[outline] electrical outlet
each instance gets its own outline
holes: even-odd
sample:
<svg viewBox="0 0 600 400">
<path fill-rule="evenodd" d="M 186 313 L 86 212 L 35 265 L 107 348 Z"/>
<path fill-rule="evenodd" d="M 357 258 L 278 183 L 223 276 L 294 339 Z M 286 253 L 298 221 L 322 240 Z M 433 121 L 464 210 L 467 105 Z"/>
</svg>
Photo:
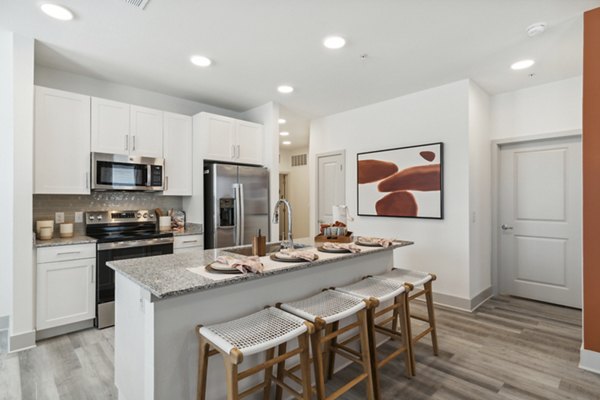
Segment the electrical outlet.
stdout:
<svg viewBox="0 0 600 400">
<path fill-rule="evenodd" d="M 64 212 L 56 212 L 55 215 L 55 223 L 60 224 L 60 223 L 64 223 Z"/>
<path fill-rule="evenodd" d="M 74 222 L 77 223 L 83 223 L 83 212 L 79 211 L 81 212 L 75 212 Z"/>
</svg>

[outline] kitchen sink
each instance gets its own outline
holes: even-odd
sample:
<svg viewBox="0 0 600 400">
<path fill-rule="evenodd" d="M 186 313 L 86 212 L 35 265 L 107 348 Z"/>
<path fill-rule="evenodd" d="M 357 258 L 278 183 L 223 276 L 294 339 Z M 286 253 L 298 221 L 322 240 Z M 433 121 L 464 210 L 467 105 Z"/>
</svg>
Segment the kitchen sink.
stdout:
<svg viewBox="0 0 600 400">
<path fill-rule="evenodd" d="M 246 256 L 252 256 L 252 246 L 238 247 L 237 248 L 225 249 L 225 251 Z M 277 242 L 278 243 L 268 243 L 266 246 L 266 254 L 269 255 L 277 252 L 281 250 L 281 243 Z M 295 243 L 294 246 L 295 249 L 299 249 L 308 247 L 310 246 L 306 245 Z"/>
</svg>

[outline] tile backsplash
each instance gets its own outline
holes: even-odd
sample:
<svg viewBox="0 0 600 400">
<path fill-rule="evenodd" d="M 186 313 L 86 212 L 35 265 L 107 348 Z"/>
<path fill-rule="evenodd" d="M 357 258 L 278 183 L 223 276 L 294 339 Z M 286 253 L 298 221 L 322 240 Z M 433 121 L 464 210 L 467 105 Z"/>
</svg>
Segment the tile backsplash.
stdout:
<svg viewBox="0 0 600 400">
<path fill-rule="evenodd" d="M 90 195 L 33 195 L 33 217 L 34 225 L 37 220 L 49 219 L 54 220 L 55 212 L 65 212 L 65 222 L 74 222 L 75 216 L 75 212 L 80 211 L 128 210 L 147 209 L 152 209 L 159 208 L 166 210 L 171 208 L 178 209 L 182 208 L 182 197 L 163 196 L 157 193 L 131 192 L 105 192 L 94 192 Z M 75 230 L 79 232 L 83 232 L 83 224 L 75 224 Z"/>
</svg>

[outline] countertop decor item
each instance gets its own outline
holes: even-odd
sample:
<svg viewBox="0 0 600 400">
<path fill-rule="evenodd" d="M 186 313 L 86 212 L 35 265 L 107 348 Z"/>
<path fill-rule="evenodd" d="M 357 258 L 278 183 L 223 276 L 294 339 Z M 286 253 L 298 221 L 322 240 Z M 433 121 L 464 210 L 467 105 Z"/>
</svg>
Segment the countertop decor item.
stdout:
<svg viewBox="0 0 600 400">
<path fill-rule="evenodd" d="M 159 219 L 159 230 L 162 231 L 171 231 L 171 216 L 167 215 L 168 216 L 160 216 Z"/>
<path fill-rule="evenodd" d="M 52 227 L 44 226 L 45 227 L 41 227 L 39 233 L 38 238 L 41 240 L 47 240 L 52 239 L 53 235 L 53 229 Z"/>
<path fill-rule="evenodd" d="M 50 228 L 51 233 L 54 229 L 54 221 L 52 220 L 40 220 L 36 221 L 36 234 L 38 239 L 46 240 L 50 238 L 43 239 L 40 234 L 41 234 L 41 229 L 44 228 Z M 51 239 L 51 234 L 50 237 Z"/>
<path fill-rule="evenodd" d="M 74 233 L 73 228 L 73 223 L 64 223 L 60 225 L 60 237 L 63 238 L 69 238 L 73 237 Z"/>
<path fill-rule="evenodd" d="M 443 219 L 443 142 L 421 145 L 367 152 L 357 154 L 357 212 L 359 216 L 403 217 L 437 219 Z"/>
</svg>

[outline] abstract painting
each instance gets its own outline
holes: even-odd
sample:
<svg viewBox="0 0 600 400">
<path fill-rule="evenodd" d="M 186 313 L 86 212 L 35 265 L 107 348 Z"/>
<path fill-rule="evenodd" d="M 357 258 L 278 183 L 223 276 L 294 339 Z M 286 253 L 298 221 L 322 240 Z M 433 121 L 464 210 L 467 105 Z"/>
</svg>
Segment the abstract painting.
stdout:
<svg viewBox="0 0 600 400">
<path fill-rule="evenodd" d="M 357 196 L 357 215 L 366 216 L 405 217 L 439 219 L 443 219 L 443 142 L 422 145 L 390 149 L 361 153 L 357 153 L 357 181 L 358 185 Z"/>
</svg>

